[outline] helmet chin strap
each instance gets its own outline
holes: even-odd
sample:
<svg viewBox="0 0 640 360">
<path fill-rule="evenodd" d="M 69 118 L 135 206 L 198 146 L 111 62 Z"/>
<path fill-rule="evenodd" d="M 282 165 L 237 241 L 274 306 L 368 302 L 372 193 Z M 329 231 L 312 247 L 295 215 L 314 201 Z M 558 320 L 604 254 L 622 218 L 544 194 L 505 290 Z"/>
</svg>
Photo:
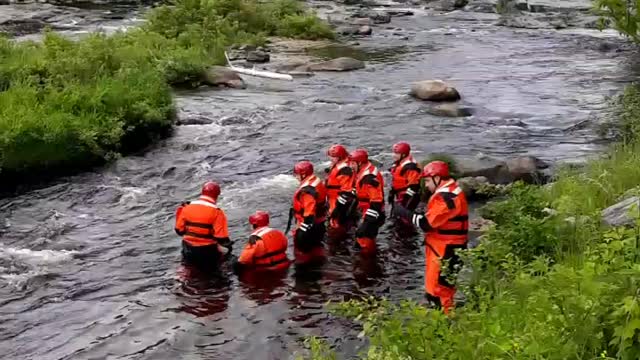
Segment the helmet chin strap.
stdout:
<svg viewBox="0 0 640 360">
<path fill-rule="evenodd" d="M 431 178 L 433 183 L 434 183 L 436 190 L 439 187 L 442 181 L 441 177 L 440 176 L 437 182 L 435 180 L 435 176 L 432 176 Z"/>
</svg>

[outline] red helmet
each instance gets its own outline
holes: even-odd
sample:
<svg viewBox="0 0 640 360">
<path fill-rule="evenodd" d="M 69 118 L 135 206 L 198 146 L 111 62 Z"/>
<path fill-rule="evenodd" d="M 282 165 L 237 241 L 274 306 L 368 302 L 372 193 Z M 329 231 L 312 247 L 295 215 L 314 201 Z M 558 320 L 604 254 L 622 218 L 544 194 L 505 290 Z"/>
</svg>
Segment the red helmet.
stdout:
<svg viewBox="0 0 640 360">
<path fill-rule="evenodd" d="M 210 197 L 214 199 L 217 199 L 220 194 L 221 190 L 219 185 L 215 182 L 209 181 L 203 185 L 201 195 Z"/>
<path fill-rule="evenodd" d="M 422 177 L 432 177 L 436 176 L 445 177 L 449 177 L 449 167 L 447 163 L 442 161 L 432 161 L 425 166 L 422 172 Z"/>
<path fill-rule="evenodd" d="M 352 152 L 349 156 L 349 160 L 352 161 L 359 163 L 364 163 L 368 162 L 368 152 L 364 149 L 356 149 L 356 150 Z"/>
<path fill-rule="evenodd" d="M 294 174 L 296 174 L 302 176 L 303 178 L 313 174 L 314 172 L 313 164 L 310 162 L 305 160 L 297 163 L 294 167 Z"/>
<path fill-rule="evenodd" d="M 256 226 L 254 227 L 259 227 L 268 226 L 269 224 L 269 215 L 267 212 L 258 210 L 248 218 L 250 224 Z"/>
<path fill-rule="evenodd" d="M 330 157 L 336 157 L 340 159 L 348 158 L 348 154 L 346 148 L 343 146 L 338 144 L 334 144 L 336 145 L 333 145 L 328 149 L 327 154 Z"/>
<path fill-rule="evenodd" d="M 405 142 L 399 142 L 395 144 L 394 144 L 392 148 L 393 153 L 395 153 L 403 155 L 409 155 L 411 149 L 409 144 Z"/>
</svg>

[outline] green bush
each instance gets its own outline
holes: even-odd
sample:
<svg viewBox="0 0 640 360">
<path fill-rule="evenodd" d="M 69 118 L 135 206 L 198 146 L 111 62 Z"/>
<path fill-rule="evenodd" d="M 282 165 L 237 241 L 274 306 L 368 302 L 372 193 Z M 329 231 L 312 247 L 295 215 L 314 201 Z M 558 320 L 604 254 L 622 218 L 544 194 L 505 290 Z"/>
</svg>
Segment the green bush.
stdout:
<svg viewBox="0 0 640 360">
<path fill-rule="evenodd" d="M 119 50 L 114 39 L 101 35 L 93 35 L 80 42 L 71 41 L 53 33 L 46 33 L 42 43 L 15 43 L 4 40 L 0 43 L 0 74 L 5 90 L 0 93 L 0 167 L 5 176 L 28 172 L 86 166 L 112 157 L 124 148 L 142 144 L 149 133 L 156 133 L 170 127 L 173 105 L 170 90 L 160 73 L 147 63 L 141 62 L 130 62 Z"/>
<path fill-rule="evenodd" d="M 10 180 L 21 181 L 22 175 L 80 169 L 140 148 L 171 127 L 175 111 L 169 85 L 194 87 L 200 85 L 203 73 L 210 65 L 225 64 L 224 49 L 233 44 L 263 44 L 267 36 L 276 35 L 307 39 L 334 37 L 327 24 L 307 12 L 300 2 L 293 0 L 278 0 L 264 3 L 248 0 L 175 0 L 169 5 L 163 5 L 149 11 L 146 23 L 140 28 L 109 36 L 94 33 L 78 41 L 72 41 L 47 31 L 42 43 L 28 42 L 16 43 L 0 36 L 0 180 L 5 182 Z"/>
</svg>

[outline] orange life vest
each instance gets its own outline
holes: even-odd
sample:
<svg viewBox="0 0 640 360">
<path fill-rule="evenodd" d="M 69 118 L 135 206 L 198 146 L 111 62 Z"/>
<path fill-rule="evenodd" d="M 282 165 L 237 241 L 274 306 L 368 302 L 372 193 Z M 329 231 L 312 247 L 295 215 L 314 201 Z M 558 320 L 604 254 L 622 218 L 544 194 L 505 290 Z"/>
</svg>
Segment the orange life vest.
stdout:
<svg viewBox="0 0 640 360">
<path fill-rule="evenodd" d="M 420 181 L 420 170 L 417 163 L 412 156 L 408 156 L 403 159 L 391 169 L 392 179 L 392 189 L 398 197 L 405 193 L 410 185 L 419 185 Z"/>
<path fill-rule="evenodd" d="M 326 216 L 326 189 L 324 183 L 315 175 L 311 175 L 306 179 L 305 179 L 294 194 L 293 203 L 293 208 L 295 217 L 298 223 L 302 223 L 305 217 L 311 215 L 315 217 L 315 223 L 324 223 Z M 307 204 L 303 203 L 303 194 L 307 194 L 313 197 L 315 205 L 313 209 L 305 208 Z"/>
<path fill-rule="evenodd" d="M 447 244 L 464 244 L 467 242 L 468 226 L 468 206 L 466 198 L 463 191 L 453 179 L 443 185 L 437 188 L 435 192 L 431 197 L 427 205 L 427 218 L 433 218 L 440 214 L 448 218 L 442 225 L 434 226 L 425 233 L 425 239 L 428 245 L 430 241 L 436 241 L 443 242 Z"/>
<path fill-rule="evenodd" d="M 333 166 L 330 171 L 325 182 L 327 194 L 327 199 L 329 203 L 329 210 L 332 211 L 335 207 L 336 201 L 341 192 L 349 192 L 352 190 L 353 176 L 353 170 L 349 167 L 347 159 L 340 161 Z"/>
<path fill-rule="evenodd" d="M 191 202 L 178 210 L 176 220 L 176 231 L 182 235 L 185 242 L 192 246 L 204 246 L 217 244 L 217 239 L 224 239 L 228 238 L 228 228 L 226 216 L 222 210 L 216 205 L 214 200 L 206 196 L 202 196 L 197 200 Z"/>
<path fill-rule="evenodd" d="M 373 164 L 369 163 L 362 167 L 355 178 L 354 186 L 358 202 L 359 208 L 364 212 L 368 209 L 371 202 L 379 202 L 384 204 L 384 181 L 381 172 Z"/>
<path fill-rule="evenodd" d="M 291 263 L 287 257 L 286 252 L 288 245 L 288 240 L 284 233 L 276 229 L 268 227 L 263 227 L 256 229 L 251 235 L 250 242 L 244 249 L 239 258 L 239 262 L 243 264 L 253 266 L 259 269 L 266 270 L 273 270 L 286 268 Z"/>
</svg>

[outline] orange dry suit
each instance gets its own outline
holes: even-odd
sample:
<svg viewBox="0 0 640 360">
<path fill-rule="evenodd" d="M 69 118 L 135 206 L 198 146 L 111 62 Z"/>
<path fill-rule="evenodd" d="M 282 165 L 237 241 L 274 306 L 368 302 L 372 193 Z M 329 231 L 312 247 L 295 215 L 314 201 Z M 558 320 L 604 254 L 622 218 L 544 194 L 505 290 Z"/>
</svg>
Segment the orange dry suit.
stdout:
<svg viewBox="0 0 640 360">
<path fill-rule="evenodd" d="M 290 261 L 287 257 L 286 252 L 288 245 L 288 239 L 284 233 L 276 229 L 271 228 L 267 226 L 263 226 L 256 229 L 251 235 L 247 244 L 240 255 L 238 262 L 242 267 L 258 270 L 282 270 L 288 268 Z"/>
<path fill-rule="evenodd" d="M 326 206 L 326 189 L 324 183 L 315 175 L 309 175 L 301 184 L 295 193 L 293 199 L 293 205 L 292 210 L 297 223 L 297 228 L 293 231 L 294 243 L 294 251 L 297 263 L 306 263 L 324 256 L 323 239 L 325 234 Z"/>
<path fill-rule="evenodd" d="M 353 171 L 348 164 L 348 158 L 338 162 L 330 168 L 328 176 L 325 182 L 327 191 L 328 213 L 332 223 L 336 222 L 336 225 L 346 225 L 348 218 L 348 210 L 354 198 L 352 193 L 353 185 Z"/>
<path fill-rule="evenodd" d="M 419 227 L 425 231 L 426 256 L 425 283 L 425 289 L 428 297 L 443 308 L 446 314 L 453 305 L 453 301 L 456 290 L 453 284 L 449 281 L 447 276 L 441 275 L 441 260 L 447 260 L 448 273 L 453 276 L 462 265 L 459 256 L 455 253 L 456 249 L 467 249 L 468 217 L 468 204 L 463 191 L 453 179 L 449 179 L 439 186 L 428 201 L 426 214 L 412 214 L 412 221 L 416 227 Z"/>
<path fill-rule="evenodd" d="M 390 170 L 392 177 L 392 186 L 388 201 L 390 205 L 392 205 L 395 197 L 395 201 L 410 210 L 415 210 L 420 200 L 420 187 L 421 171 L 417 163 L 411 155 L 409 155 L 398 161 L 394 165 Z"/>
<path fill-rule="evenodd" d="M 227 219 L 225 214 L 216 204 L 215 200 L 207 196 L 201 196 L 198 200 L 190 202 L 186 202 L 181 205 L 176 212 L 175 232 L 183 237 L 183 256 L 187 262 L 204 265 L 213 263 L 219 260 L 220 254 L 218 250 L 218 244 L 231 250 L 231 243 L 229 237 Z"/>
<path fill-rule="evenodd" d="M 379 229 L 385 221 L 384 204 L 384 182 L 380 171 L 372 164 L 369 162 L 361 167 L 354 180 L 354 190 L 355 190 L 359 208 L 362 215 L 362 221 L 356 232 L 356 241 L 364 252 L 369 252 L 375 250 L 375 240 Z"/>
</svg>

